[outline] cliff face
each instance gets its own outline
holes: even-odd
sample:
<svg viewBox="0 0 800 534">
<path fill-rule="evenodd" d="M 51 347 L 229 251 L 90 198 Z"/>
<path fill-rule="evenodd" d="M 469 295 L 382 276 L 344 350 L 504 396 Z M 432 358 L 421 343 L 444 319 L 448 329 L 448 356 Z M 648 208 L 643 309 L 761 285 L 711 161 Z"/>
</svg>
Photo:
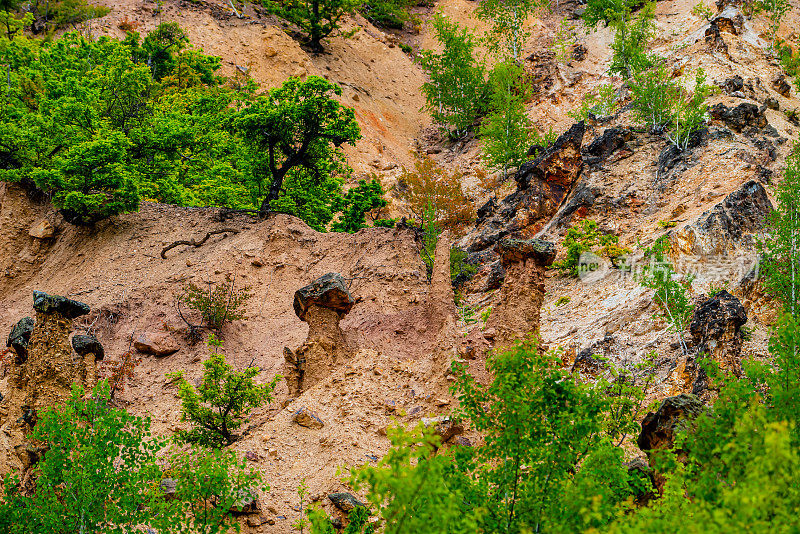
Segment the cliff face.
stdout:
<svg viewBox="0 0 800 534">
<path fill-rule="evenodd" d="M 609 118 L 577 124 L 567 114 L 602 83 L 623 84 L 607 75 L 611 31 L 573 32 L 576 54 L 560 62 L 551 49 L 563 18 L 576 23 L 578 3 L 566 2 L 530 21 L 526 67 L 536 88 L 527 110 L 541 131 L 567 132 L 561 143 L 523 165 L 492 202 L 475 177 L 480 164 L 480 140 L 446 141 L 429 128 L 419 89 L 424 75 L 392 37 L 356 16 L 345 28 L 358 30 L 352 39 L 332 38 L 326 54 L 308 55 L 273 19 L 248 7 L 244 20 L 234 17 L 224 1 L 165 2 L 165 11 L 156 15 L 154 2 L 127 0 L 107 3 L 112 13 L 92 25 L 92 33 L 123 36 L 117 21 L 127 16 L 147 31 L 162 21 L 177 20 L 205 52 L 222 56 L 226 74 L 245 68 L 267 88 L 292 75 L 321 74 L 344 87 L 343 103 L 354 108 L 365 137 L 347 156 L 358 177 L 377 171 L 387 188 L 394 184 L 400 165 L 410 166 L 412 146 L 427 152 L 441 165 L 464 172 L 463 187 L 480 210 L 478 224 L 463 236 L 441 236 L 431 285 L 412 230 L 365 229 L 353 235 L 317 233 L 298 220 L 281 214 L 260 222 L 242 215 L 222 222 L 217 211 L 145 203 L 139 213 L 121 216 L 90 229 L 68 226 L 42 201 L 28 197 L 20 187 L 0 183 L 0 336 L 25 316 L 32 316 L 31 295 L 37 289 L 88 303 L 92 312 L 67 324 L 55 317 L 39 321 L 31 339 L 31 368 L 59 387 L 41 395 L 42 405 L 55 401 L 72 379 L 84 380 L 85 364 L 70 348 L 68 336 L 89 331 L 100 339 L 109 361 L 116 361 L 140 339 L 160 345 L 162 357 L 145 353 L 117 401 L 134 413 L 151 415 L 156 433 L 167 434 L 180 427 L 178 398 L 164 374 L 185 368 L 190 381 L 199 378 L 207 348 L 192 341 L 189 327 L 177 311 L 175 297 L 185 285 L 234 277 L 238 287 L 250 287 L 245 320 L 231 323 L 220 331 L 229 360 L 239 367 L 254 362 L 263 381 L 286 371 L 288 347 L 296 370 L 297 348 L 317 339 L 322 365 L 308 384 L 290 391 L 282 381 L 274 404 L 254 412 L 236 448 L 263 474 L 273 490 L 263 498 L 266 515 L 244 526 L 247 531 L 289 532 L 298 515 L 296 489 L 305 477 L 314 497 L 344 489 L 335 471 L 342 465 L 356 465 L 387 452 L 385 428 L 395 418 L 412 425 L 427 415 L 447 413 L 455 404 L 448 392 L 447 367 L 458 349 L 478 378 L 484 378 L 484 353 L 538 327 L 545 346 L 562 347 L 579 368 L 600 353 L 621 367 L 631 366 L 655 350 L 658 375 L 654 398 L 690 391 L 703 381 L 692 364 L 703 349 L 736 370 L 741 355 L 764 356 L 771 308 L 745 276 L 755 261 L 754 239 L 772 205 L 770 184 L 779 179 L 798 127 L 784 112 L 800 107 L 777 62 L 764 51 L 765 20 L 743 20 L 734 5 L 725 5 L 710 23 L 689 13 L 696 0 L 657 3 L 657 34 L 652 45 L 676 76 L 703 68 L 718 91 L 711 98 L 707 129 L 686 152 L 676 152 L 663 137 L 640 127 L 626 108 Z M 684 354 L 677 337 L 658 317 L 652 294 L 624 272 L 610 268 L 592 280 L 560 278 L 547 268 L 553 255 L 531 248 L 543 238 L 563 257 L 562 239 L 568 228 L 583 219 L 596 220 L 603 232 L 614 233 L 639 262 L 642 250 L 663 235 L 670 237 L 672 258 L 681 272 L 698 274 L 689 297 L 703 306 L 711 289 L 725 282 L 739 305 L 723 326 L 712 328 L 717 311 L 698 318 L 695 344 Z M 346 315 L 322 307 L 304 323 L 293 308 L 296 291 L 329 273 L 340 273 L 354 302 Z M 0 391 L 9 400 L 0 405 L 0 424 L 14 424 L 29 393 L 20 367 L 5 366 Z M 480 269 L 454 305 L 447 252 L 452 241 L 468 251 Z M 481 27 L 470 15 L 476 4 L 462 0 L 442 0 L 436 6 L 457 20 Z M 177 240 L 202 238 L 207 232 L 227 228 L 198 248 L 176 247 L 161 257 L 164 247 Z M 292 421 L 300 409 L 314 413 L 324 426 L 306 429 Z M 413 45 L 434 46 L 426 24 L 418 35 L 408 31 L 400 37 Z M 796 5 L 778 32 L 785 39 L 800 20 Z M 5 467 L 24 464 L 24 451 L 10 455 Z M 6 451 L 17 451 L 24 440 L 6 442 Z M 750 336 L 743 336 L 741 322 L 749 319 Z M 394 211 L 403 211 L 394 191 Z"/>
</svg>

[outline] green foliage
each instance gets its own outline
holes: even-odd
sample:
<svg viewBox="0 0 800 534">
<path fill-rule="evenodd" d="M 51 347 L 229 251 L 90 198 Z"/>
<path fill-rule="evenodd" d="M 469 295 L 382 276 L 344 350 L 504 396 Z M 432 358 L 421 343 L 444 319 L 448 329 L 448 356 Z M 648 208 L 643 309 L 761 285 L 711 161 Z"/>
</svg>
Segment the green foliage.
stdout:
<svg viewBox="0 0 800 534">
<path fill-rule="evenodd" d="M 176 482 L 176 498 L 175 513 L 180 519 L 176 531 L 182 533 L 217 534 L 227 534 L 233 529 L 238 533 L 241 525 L 232 515 L 231 510 L 239 510 L 250 500 L 257 498 L 259 490 L 265 492 L 270 488 L 262 483 L 260 474 L 256 470 L 247 467 L 245 458 L 237 455 L 234 451 L 221 449 L 209 449 L 193 447 L 187 453 L 176 453 L 169 457 L 167 468 L 170 475 Z M 162 532 L 172 532 L 166 526 Z"/>
<path fill-rule="evenodd" d="M 362 136 L 353 109 L 342 106 L 334 97 L 341 95 L 341 88 L 320 77 L 310 76 L 303 80 L 291 77 L 280 87 L 271 89 L 268 95 L 257 99 L 250 105 L 233 116 L 233 126 L 251 146 L 254 162 L 254 177 L 259 191 L 267 191 L 261 202 L 260 211 L 265 214 L 281 196 L 285 179 L 290 180 L 288 197 L 296 199 L 311 186 L 323 190 L 314 193 L 314 198 L 323 204 L 333 205 L 341 185 L 337 178 L 342 172 L 343 164 L 339 147 L 345 143 L 353 145 Z M 323 218 L 318 225 L 323 225 L 330 221 Z"/>
<path fill-rule="evenodd" d="M 658 227 L 662 229 L 666 229 L 673 228 L 677 226 L 677 221 L 671 221 L 659 220 L 658 223 Z"/>
<path fill-rule="evenodd" d="M 706 21 L 710 21 L 713 15 L 711 8 L 701 1 L 696 4 L 692 7 L 691 13 L 697 17 L 705 19 Z"/>
<path fill-rule="evenodd" d="M 613 53 L 611 63 L 609 67 L 609 73 L 618 74 L 627 79 L 632 79 L 639 73 L 653 66 L 653 58 L 648 52 L 648 44 L 655 32 L 655 3 L 647 3 L 638 13 L 634 19 L 631 14 L 630 9 L 626 7 L 612 20 L 611 25 L 615 33 L 614 41 L 610 44 Z"/>
<path fill-rule="evenodd" d="M 707 111 L 706 99 L 711 93 L 711 86 L 706 84 L 706 75 L 702 69 L 698 69 L 695 76 L 695 84 L 693 93 L 689 97 L 684 90 L 680 91 L 678 99 L 674 103 L 672 118 L 672 133 L 668 134 L 668 139 L 678 148 L 683 151 L 687 149 L 692 137 L 705 123 Z"/>
<path fill-rule="evenodd" d="M 384 198 L 384 190 L 378 178 L 374 177 L 369 181 L 361 179 L 356 187 L 349 189 L 342 198 L 342 205 L 339 210 L 342 214 L 342 219 L 331 226 L 334 231 L 354 233 L 363 228 L 367 227 L 366 220 L 366 214 L 370 211 L 386 207 L 388 203 Z"/>
<path fill-rule="evenodd" d="M 597 95 L 590 93 L 584 97 L 580 108 L 567 113 L 567 115 L 577 121 L 586 120 L 592 114 L 598 117 L 604 117 L 612 115 L 617 111 L 618 107 L 616 91 L 612 84 L 604 84 L 598 87 Z"/>
<path fill-rule="evenodd" d="M 251 296 L 248 286 L 236 290 L 235 278 L 227 274 L 225 280 L 217 283 L 209 281 L 205 283 L 206 288 L 190 283 L 185 286 L 182 293 L 177 297 L 180 302 L 186 304 L 189 308 L 200 312 L 204 322 L 209 328 L 218 329 L 230 322 L 247 319 L 242 308 Z"/>
<path fill-rule="evenodd" d="M 628 475 L 621 463 L 622 450 L 613 446 L 603 431 L 609 407 L 599 390 L 570 378 L 556 353 L 541 354 L 535 342 L 525 341 L 504 352 L 493 355 L 487 360 L 487 368 L 494 379 L 487 385 L 480 384 L 458 363 L 453 364 L 456 381 L 452 391 L 459 399 L 459 417 L 468 420 L 472 428 L 484 436 L 482 444 L 474 447 L 456 449 L 453 455 L 454 467 L 449 478 L 451 491 L 460 489 L 464 517 L 475 517 L 480 532 L 575 532 L 600 527 L 612 519 L 619 504 L 628 498 L 631 492 Z"/>
<path fill-rule="evenodd" d="M 30 438 L 42 454 L 34 469 L 35 486 L 31 493 L 21 491 L 16 478 L 10 475 L 5 478 L 5 490 L 0 508 L 0 529 L 10 534 L 68 533 L 95 532 L 118 534 L 129 532 L 130 526 L 146 524 L 162 533 L 188 533 L 221 534 L 236 524 L 228 510 L 244 495 L 260 489 L 260 475 L 244 466 L 232 451 L 168 451 L 166 440 L 152 437 L 149 419 L 130 415 L 126 411 L 111 406 L 108 383 L 101 380 L 88 397 L 76 384 L 68 401 L 62 406 L 41 410 Z M 175 481 L 177 490 L 174 499 L 165 499 L 158 484 L 166 474 Z M 162 472 L 165 456 L 167 473 Z"/>
<path fill-rule="evenodd" d="M 625 370 L 609 363 L 608 368 L 608 376 L 601 377 L 595 385 L 600 391 L 604 391 L 608 405 L 605 433 L 618 446 L 622 445 L 628 436 L 637 434 L 641 429 L 640 422 L 645 406 L 645 402 L 655 381 L 655 361 L 657 354 L 652 352 L 644 356 L 642 361 Z"/>
<path fill-rule="evenodd" d="M 409 8 L 413 7 L 417 3 L 413 0 L 365 0 L 360 7 L 360 11 L 365 17 L 376 25 L 394 29 L 402 29 L 405 23 L 412 20 L 412 16 L 409 12 Z"/>
<path fill-rule="evenodd" d="M 562 275 L 575 277 L 579 275 L 578 268 L 581 255 L 587 252 L 593 252 L 601 256 L 609 258 L 613 261 L 619 257 L 630 252 L 631 250 L 618 246 L 619 238 L 611 234 L 604 234 L 599 230 L 597 222 L 592 220 L 582 220 L 579 224 L 571 227 L 567 232 L 562 245 L 568 251 L 563 259 L 553 263 L 552 268 L 557 269 Z"/>
<path fill-rule="evenodd" d="M 582 19 L 589 28 L 596 28 L 601 22 L 606 25 L 610 25 L 618 19 L 622 13 L 631 12 L 645 4 L 645 0 L 590 0 L 587 3 Z"/>
<path fill-rule="evenodd" d="M 728 286 L 727 282 L 718 284 L 714 283 L 710 284 L 709 292 L 708 294 L 711 299 L 725 289 L 726 292 L 728 290 Z"/>
<path fill-rule="evenodd" d="M 691 320 L 695 306 L 691 304 L 688 295 L 694 278 L 690 275 L 682 276 L 675 272 L 672 263 L 664 258 L 671 245 L 667 239 L 659 239 L 648 252 L 652 252 L 652 260 L 650 265 L 646 267 L 640 279 L 641 285 L 655 290 L 653 298 L 662 311 L 662 316 L 671 328 L 679 334 L 679 339 L 684 355 L 689 353 L 683 338 L 683 333 Z"/>
<path fill-rule="evenodd" d="M 524 104 L 528 91 L 523 79 L 524 70 L 514 62 L 508 61 L 497 65 L 490 74 L 491 100 L 492 111 L 483 119 L 479 133 L 483 139 L 483 158 L 490 169 L 502 171 L 502 178 L 505 182 L 510 167 L 517 167 L 527 159 L 527 153 L 532 141 L 532 123 L 526 112 Z"/>
<path fill-rule="evenodd" d="M 759 269 L 760 282 L 768 294 L 782 304 L 785 310 L 796 317 L 800 316 L 800 154 L 796 148 L 787 159 L 784 178 L 776 191 L 777 208 L 771 215 L 765 235 L 759 242 L 761 261 Z"/>
<path fill-rule="evenodd" d="M 767 13 L 770 21 L 769 30 L 770 28 L 770 40 L 771 46 L 775 46 L 776 35 L 782 21 L 786 14 L 791 10 L 792 6 L 788 0 L 756 0 L 754 3 L 757 10 L 762 11 Z"/>
<path fill-rule="evenodd" d="M 452 284 L 459 286 L 471 279 L 478 270 L 478 266 L 466 261 L 469 255 L 466 251 L 454 246 L 450 251 L 450 273 Z"/>
<path fill-rule="evenodd" d="M 542 7 L 549 7 L 549 3 L 538 0 L 485 0 L 480 2 L 475 12 L 476 16 L 490 25 L 486 38 L 491 50 L 501 57 L 521 65 L 526 43 L 531 33 L 525 29 L 525 23 L 535 10 Z"/>
<path fill-rule="evenodd" d="M 298 26 L 306 35 L 307 43 L 312 50 L 319 52 L 323 51 L 322 40 L 332 35 L 341 28 L 341 19 L 346 15 L 353 13 L 360 4 L 360 0 L 263 0 L 262 2 L 268 11 Z"/>
<path fill-rule="evenodd" d="M 234 433 L 244 422 L 250 411 L 272 400 L 272 393 L 281 376 L 275 376 L 271 382 L 259 385 L 252 380 L 259 372 L 259 368 L 251 365 L 242 371 L 236 371 L 226 360 L 225 356 L 215 351 L 222 344 L 211 334 L 208 341 L 211 352 L 210 357 L 202 363 L 205 370 L 199 387 L 196 388 L 186 380 L 184 370 L 166 375 L 178 386 L 178 395 L 182 402 L 181 413 L 181 422 L 191 422 L 194 428 L 188 431 L 182 430 L 177 433 L 177 437 L 183 441 L 213 447 L 220 447 L 232 444 L 239 437 Z"/>
<path fill-rule="evenodd" d="M 435 208 L 431 202 L 425 210 L 421 227 L 422 231 L 421 237 L 422 239 L 422 245 L 420 249 L 420 255 L 426 266 L 426 273 L 428 281 L 431 281 L 433 271 L 435 256 L 435 251 L 441 231 L 436 223 Z"/>
<path fill-rule="evenodd" d="M 671 121 L 673 117 L 673 108 L 680 95 L 681 88 L 674 82 L 670 74 L 661 63 L 651 69 L 639 72 L 629 83 L 632 99 L 632 107 L 635 118 L 655 132 L 662 131 Z"/>
<path fill-rule="evenodd" d="M 357 488 L 366 487 L 368 500 L 383 520 L 385 534 L 403 534 L 408 533 L 429 534 L 478 532 L 476 513 L 463 510 L 463 500 L 468 497 L 448 481 L 452 465 L 450 458 L 434 454 L 441 442 L 431 427 L 427 429 L 420 423 L 414 430 L 405 431 L 400 427 L 389 429 L 387 433 L 393 447 L 376 466 L 367 465 L 359 469 L 351 470 L 350 483 Z"/>
<path fill-rule="evenodd" d="M 49 7 L 48 17 L 52 19 L 55 29 L 79 24 L 91 19 L 103 17 L 110 12 L 110 8 L 103 6 L 89 3 L 85 0 L 61 0 L 53 3 Z"/>
<path fill-rule="evenodd" d="M 556 300 L 555 305 L 555 306 L 559 307 L 563 305 L 568 304 L 571 300 L 572 299 L 568 296 L 561 296 Z"/>
<path fill-rule="evenodd" d="M 325 231 L 339 209 L 347 209 L 358 225 L 358 202 L 344 200 L 341 189 L 352 173 L 338 147 L 344 142 L 353 143 L 361 136 L 352 111 L 334 100 L 341 89 L 315 76 L 303 81 L 292 79 L 254 102 L 255 84 L 244 75 L 230 80 L 217 75 L 221 60 L 191 48 L 185 31 L 174 23 L 163 23 L 142 39 L 133 31 L 122 42 L 104 37 L 91 41 L 73 32 L 50 42 L 31 41 L 18 36 L 12 41 L 0 40 L 0 65 L 6 65 L 7 83 L 0 84 L 0 96 L 6 104 L 0 108 L 0 180 L 19 182 L 48 196 L 70 222 L 87 225 L 116 214 L 136 210 L 141 199 L 184 205 L 221 206 L 237 209 L 279 210 L 302 218 L 315 229 Z"/>
<path fill-rule="evenodd" d="M 483 110 L 486 92 L 485 68 L 475 57 L 476 42 L 473 36 L 466 28 L 462 28 L 455 22 L 450 22 L 442 13 L 438 13 L 430 20 L 438 41 L 444 47 L 441 53 L 423 49 L 418 61 L 430 80 L 423 84 L 422 91 L 426 98 L 426 108 L 431 114 L 435 122 L 453 138 L 460 138 L 467 134 Z"/>
</svg>

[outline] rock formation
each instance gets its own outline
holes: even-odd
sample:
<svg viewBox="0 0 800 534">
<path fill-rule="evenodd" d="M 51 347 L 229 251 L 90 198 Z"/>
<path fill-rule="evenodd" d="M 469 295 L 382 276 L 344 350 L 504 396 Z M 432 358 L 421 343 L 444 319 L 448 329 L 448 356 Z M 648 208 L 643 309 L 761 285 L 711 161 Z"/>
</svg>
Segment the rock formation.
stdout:
<svg viewBox="0 0 800 534">
<path fill-rule="evenodd" d="M 511 235 L 523 238 L 531 237 L 552 217 L 571 190 L 583 168 L 583 157 L 581 153 L 581 145 L 585 130 L 584 122 L 575 124 L 566 132 L 559 137 L 553 145 L 541 151 L 535 159 L 521 165 L 515 175 L 517 190 L 499 202 L 492 200 L 478 210 L 478 220 L 475 229 L 460 243 L 463 248 L 472 254 L 489 248 L 505 236 Z"/>
<path fill-rule="evenodd" d="M 94 335 L 88 334 L 79 334 L 72 337 L 72 346 L 75 352 L 84 358 L 85 374 L 85 386 L 87 390 L 94 388 L 97 381 L 97 362 L 104 359 L 104 350 L 98 339 Z"/>
<path fill-rule="evenodd" d="M 637 439 L 637 444 L 641 450 L 647 454 L 648 458 L 652 458 L 654 452 L 673 448 L 676 436 L 685 429 L 702 413 L 704 406 L 697 396 L 689 394 L 681 394 L 676 396 L 668 397 L 662 401 L 656 412 L 649 412 L 641 422 L 642 429 Z M 660 492 L 663 488 L 664 477 L 657 472 L 653 473 L 656 487 Z M 676 451 L 679 460 L 684 459 L 680 451 Z"/>
<path fill-rule="evenodd" d="M 538 332 L 539 327 L 540 311 L 544 297 L 546 268 L 554 261 L 556 254 L 555 247 L 552 243 L 538 239 L 522 240 L 505 238 L 499 242 L 496 248 L 506 273 L 505 280 L 501 288 L 500 300 L 498 305 L 493 311 L 487 323 L 487 328 L 494 328 L 497 333 L 495 337 L 497 346 L 504 346 L 530 333 Z"/>
<path fill-rule="evenodd" d="M 7 342 L 17 354 L 9 371 L 9 398 L 4 407 L 1 423 L 4 431 L 5 449 L 9 455 L 12 451 L 18 462 L 3 462 L 5 469 L 14 464 L 25 469 L 37 460 L 25 438 L 36 423 L 38 409 L 62 404 L 68 399 L 73 383 L 91 387 L 96 377 L 95 360 L 102 357 L 102 348 L 93 336 L 79 336 L 75 344 L 84 354 L 79 355 L 74 352 L 69 337 L 73 329 L 73 319 L 90 312 L 88 305 L 67 298 L 34 291 L 33 296 L 36 319 L 25 318 L 15 325 Z M 83 355 L 92 355 L 84 360 Z M 91 383 L 87 385 L 87 376 Z"/>
<path fill-rule="evenodd" d="M 681 229 L 673 235 L 673 247 L 678 253 L 699 255 L 726 254 L 738 247 L 752 248 L 752 235 L 763 227 L 773 208 L 766 191 L 760 183 L 750 180 L 728 195 L 725 200 L 703 215 L 694 223 Z"/>
<path fill-rule="evenodd" d="M 741 376 L 741 351 L 743 340 L 741 328 L 748 320 L 746 311 L 738 299 L 723 289 L 713 297 L 707 300 L 697 307 L 690 324 L 689 330 L 696 348 L 696 355 L 685 368 L 692 377 L 692 394 L 701 395 L 705 393 L 707 385 L 705 373 L 696 361 L 701 358 L 708 358 L 718 364 L 721 370 L 732 373 L 736 376 Z"/>
<path fill-rule="evenodd" d="M 355 352 L 346 340 L 339 324 L 341 319 L 351 310 L 355 302 L 348 290 L 343 277 L 337 273 L 327 273 L 295 293 L 293 306 L 297 316 L 309 326 L 308 336 L 304 344 L 295 351 L 285 347 L 286 377 L 290 397 L 294 397 L 329 375 L 333 367 Z"/>
</svg>

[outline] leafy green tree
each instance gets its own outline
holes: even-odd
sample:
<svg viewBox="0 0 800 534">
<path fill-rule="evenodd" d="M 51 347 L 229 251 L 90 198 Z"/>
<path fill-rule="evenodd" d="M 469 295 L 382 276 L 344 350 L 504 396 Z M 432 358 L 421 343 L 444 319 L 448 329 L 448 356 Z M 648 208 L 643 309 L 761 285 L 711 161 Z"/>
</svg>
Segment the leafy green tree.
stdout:
<svg viewBox="0 0 800 534">
<path fill-rule="evenodd" d="M 256 471 L 246 469 L 243 462 L 232 451 L 167 451 L 167 440 L 152 437 L 149 419 L 130 415 L 124 410 L 111 407 L 109 384 L 103 379 L 86 398 L 81 387 L 74 386 L 69 400 L 62 406 L 40 410 L 37 422 L 29 438 L 42 454 L 34 469 L 35 486 L 32 493 L 23 492 L 14 476 L 6 476 L 0 512 L 0 528 L 10 534 L 37 534 L 48 532 L 63 534 L 102 532 L 112 534 L 127 533 L 132 525 L 147 525 L 165 533 L 188 533 L 221 534 L 234 525 L 230 510 L 237 502 L 259 490 L 265 490 Z M 163 478 L 162 465 L 165 454 L 169 457 L 170 473 L 177 489 L 173 499 L 165 499 L 159 484 Z"/>
<path fill-rule="evenodd" d="M 257 164 L 258 185 L 260 190 L 268 190 L 261 200 L 260 211 L 264 215 L 281 195 L 285 178 L 292 172 L 306 171 L 314 182 L 323 183 L 331 178 L 330 165 L 342 144 L 347 143 L 353 145 L 362 136 L 352 109 L 343 106 L 332 97 L 341 94 L 341 88 L 320 77 L 310 76 L 305 80 L 290 78 L 281 87 L 270 90 L 268 96 L 260 98 L 234 116 L 233 125 L 252 146 L 254 150 L 262 152 L 264 160 Z"/>
<path fill-rule="evenodd" d="M 647 3 L 638 13 L 634 19 L 629 6 L 624 6 L 610 21 L 615 34 L 611 47 L 613 52 L 609 72 L 613 74 L 618 74 L 627 79 L 632 79 L 639 73 L 653 66 L 654 60 L 648 52 L 647 45 L 652 38 L 655 28 L 655 3 Z"/>
<path fill-rule="evenodd" d="M 328 37 L 341 27 L 341 17 L 353 13 L 359 5 L 361 0 L 287 0 L 283 1 L 269 0 L 263 0 L 264 6 L 272 13 L 298 26 L 307 35 L 307 43 L 314 52 L 323 52 L 322 40 Z"/>
<path fill-rule="evenodd" d="M 524 52 L 527 40 L 530 36 L 530 32 L 525 29 L 525 24 L 534 11 L 543 7 L 549 7 L 549 3 L 541 0 L 485 0 L 480 2 L 476 10 L 476 16 L 490 24 L 490 28 L 487 34 L 487 40 L 492 50 L 497 51 L 501 57 L 505 57 L 521 66 L 523 60 L 522 56 Z"/>
<path fill-rule="evenodd" d="M 698 69 L 695 76 L 695 84 L 693 92 L 689 94 L 685 89 L 681 90 L 678 97 L 673 103 L 672 124 L 671 132 L 666 137 L 681 151 L 687 150 L 694 134 L 702 128 L 705 123 L 708 105 L 704 102 L 711 93 L 711 86 L 706 84 L 706 76 L 703 69 Z"/>
<path fill-rule="evenodd" d="M 384 190 L 378 178 L 373 178 L 369 181 L 361 179 L 356 187 L 349 189 L 342 198 L 341 205 L 342 218 L 332 226 L 333 231 L 354 233 L 361 229 L 366 227 L 366 213 L 384 207 L 388 204 L 384 197 Z"/>
<path fill-rule="evenodd" d="M 424 83 L 422 89 L 426 99 L 426 107 L 436 122 L 454 138 L 460 138 L 467 134 L 485 107 L 486 84 L 484 66 L 475 57 L 476 44 L 473 35 L 465 28 L 461 28 L 458 23 L 449 21 L 443 14 L 437 13 L 431 20 L 437 39 L 443 48 L 441 54 L 430 50 L 423 50 L 418 61 L 431 80 Z"/>
<path fill-rule="evenodd" d="M 661 131 L 671 123 L 674 103 L 679 99 L 681 88 L 673 80 L 670 74 L 664 66 L 660 64 L 650 69 L 637 73 L 633 80 L 628 81 L 632 97 L 632 106 L 635 118 L 645 124 L 653 131 Z"/>
<path fill-rule="evenodd" d="M 581 255 L 587 252 L 592 252 L 614 261 L 618 258 L 630 252 L 630 250 L 618 245 L 619 240 L 618 236 L 601 232 L 596 221 L 586 219 L 569 228 L 562 243 L 562 247 L 566 249 L 566 257 L 554 263 L 552 268 L 559 270 L 563 276 L 579 277 L 579 262 Z"/>
<path fill-rule="evenodd" d="M 544 531 L 576 532 L 604 526 L 614 518 L 618 508 L 632 493 L 631 480 L 621 462 L 623 453 L 603 432 L 609 407 L 603 395 L 592 387 L 571 379 L 555 353 L 541 354 L 535 341 L 523 341 L 506 352 L 493 355 L 486 363 L 494 379 L 487 385 L 480 384 L 459 364 L 454 364 L 456 381 L 452 391 L 459 399 L 459 417 L 469 420 L 472 428 L 484 435 L 482 446 L 460 449 L 455 455 L 457 478 L 465 484 L 464 498 L 466 509 L 479 511 L 479 531 L 513 533 Z"/>
<path fill-rule="evenodd" d="M 89 225 L 115 214 L 134 211 L 138 208 L 139 196 L 136 187 L 136 179 L 126 165 L 125 156 L 130 141 L 120 132 L 109 132 L 93 139 L 73 146 L 61 155 L 55 158 L 51 168 L 38 170 L 32 174 L 33 181 L 39 189 L 53 196 L 53 204 L 59 208 L 67 221 L 79 225 Z"/>
<path fill-rule="evenodd" d="M 776 191 L 777 208 L 771 215 L 766 234 L 759 244 L 761 259 L 759 271 L 761 284 L 771 296 L 781 303 L 786 311 L 795 317 L 800 317 L 800 153 L 796 148 L 787 159 L 784 178 Z"/>
<path fill-rule="evenodd" d="M 439 438 L 432 429 L 420 424 L 412 431 L 405 431 L 400 427 L 389 429 L 388 434 L 393 447 L 377 465 L 352 470 L 350 482 L 356 488 L 366 487 L 368 500 L 378 512 L 385 523 L 385 534 L 401 534 L 411 532 L 422 534 L 463 533 L 479 531 L 476 511 L 465 511 L 462 504 L 466 496 L 456 487 L 449 483 L 449 473 L 452 469 L 452 458 L 435 454 L 441 444 Z"/>
<path fill-rule="evenodd" d="M 176 436 L 183 441 L 213 447 L 227 446 L 235 442 L 237 438 L 235 432 L 244 422 L 244 418 L 253 410 L 272 400 L 272 393 L 281 376 L 275 376 L 272 381 L 261 385 L 255 383 L 253 379 L 259 372 L 259 368 L 251 365 L 242 371 L 237 371 L 226 361 L 225 356 L 215 351 L 222 344 L 211 334 L 207 340 L 212 353 L 203 363 L 205 369 L 200 386 L 196 388 L 186 380 L 183 370 L 166 375 L 177 384 L 179 396 L 182 402 L 181 413 L 181 421 L 190 423 L 195 427 L 188 431 L 179 431 Z"/>
<path fill-rule="evenodd" d="M 232 519 L 231 510 L 240 511 L 249 503 L 258 498 L 259 491 L 268 491 L 269 487 L 263 484 L 259 475 L 253 468 L 247 468 L 246 459 L 229 450 L 219 449 L 191 448 L 188 453 L 180 452 L 169 457 L 168 466 L 170 474 L 176 482 L 174 513 L 181 521 L 181 528 L 177 531 L 204 534 L 227 534 L 232 527 L 238 532 L 240 528 L 238 522 Z"/>
<path fill-rule="evenodd" d="M 688 354 L 688 348 L 683 338 L 683 334 L 693 315 L 695 306 L 691 304 L 688 294 L 694 278 L 690 275 L 682 276 L 675 271 L 672 263 L 666 259 L 665 254 L 669 251 L 670 245 L 669 240 L 661 237 L 652 247 L 651 263 L 645 270 L 640 280 L 641 285 L 654 290 L 653 298 L 662 311 L 663 317 L 670 327 L 678 333 L 680 345 L 684 354 Z"/>
<path fill-rule="evenodd" d="M 492 110 L 482 121 L 480 133 L 484 143 L 483 156 L 489 168 L 502 172 L 503 181 L 507 180 L 507 175 L 509 167 L 519 167 L 527 158 L 527 154 L 533 138 L 533 125 L 525 110 L 524 102 L 527 95 L 526 86 L 522 78 L 524 70 L 513 62 L 504 62 L 495 67 L 490 76 L 490 86 L 492 90 L 491 103 Z"/>
</svg>

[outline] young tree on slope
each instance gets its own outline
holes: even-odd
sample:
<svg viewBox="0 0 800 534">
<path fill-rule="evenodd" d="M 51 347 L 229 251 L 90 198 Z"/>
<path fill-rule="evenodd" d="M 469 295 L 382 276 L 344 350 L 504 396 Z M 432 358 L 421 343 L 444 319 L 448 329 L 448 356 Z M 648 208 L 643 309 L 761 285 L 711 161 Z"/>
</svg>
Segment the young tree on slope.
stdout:
<svg viewBox="0 0 800 534">
<path fill-rule="evenodd" d="M 502 180 L 506 180 L 509 167 L 516 167 L 525 161 L 532 137 L 532 124 L 525 111 L 524 101 L 526 96 L 526 87 L 522 80 L 523 69 L 512 61 L 499 64 L 493 71 L 490 77 L 492 92 L 491 102 L 493 110 L 482 122 L 480 134 L 484 141 L 484 158 L 489 168 L 502 171 Z"/>
<path fill-rule="evenodd" d="M 316 52 L 321 52 L 323 48 L 321 41 L 329 36 L 340 27 L 340 21 L 343 16 L 351 13 L 362 3 L 358 0 L 264 0 L 263 4 L 272 13 L 296 25 L 306 33 L 308 45 Z"/>
<path fill-rule="evenodd" d="M 424 83 L 422 89 L 426 99 L 426 107 L 436 122 L 455 139 L 465 136 L 483 108 L 486 89 L 484 64 L 478 62 L 474 55 L 476 44 L 473 36 L 468 30 L 449 20 L 438 12 L 431 21 L 438 40 L 443 46 L 443 50 L 440 54 L 430 50 L 423 50 L 419 63 L 430 78 L 429 82 Z"/>
</svg>

